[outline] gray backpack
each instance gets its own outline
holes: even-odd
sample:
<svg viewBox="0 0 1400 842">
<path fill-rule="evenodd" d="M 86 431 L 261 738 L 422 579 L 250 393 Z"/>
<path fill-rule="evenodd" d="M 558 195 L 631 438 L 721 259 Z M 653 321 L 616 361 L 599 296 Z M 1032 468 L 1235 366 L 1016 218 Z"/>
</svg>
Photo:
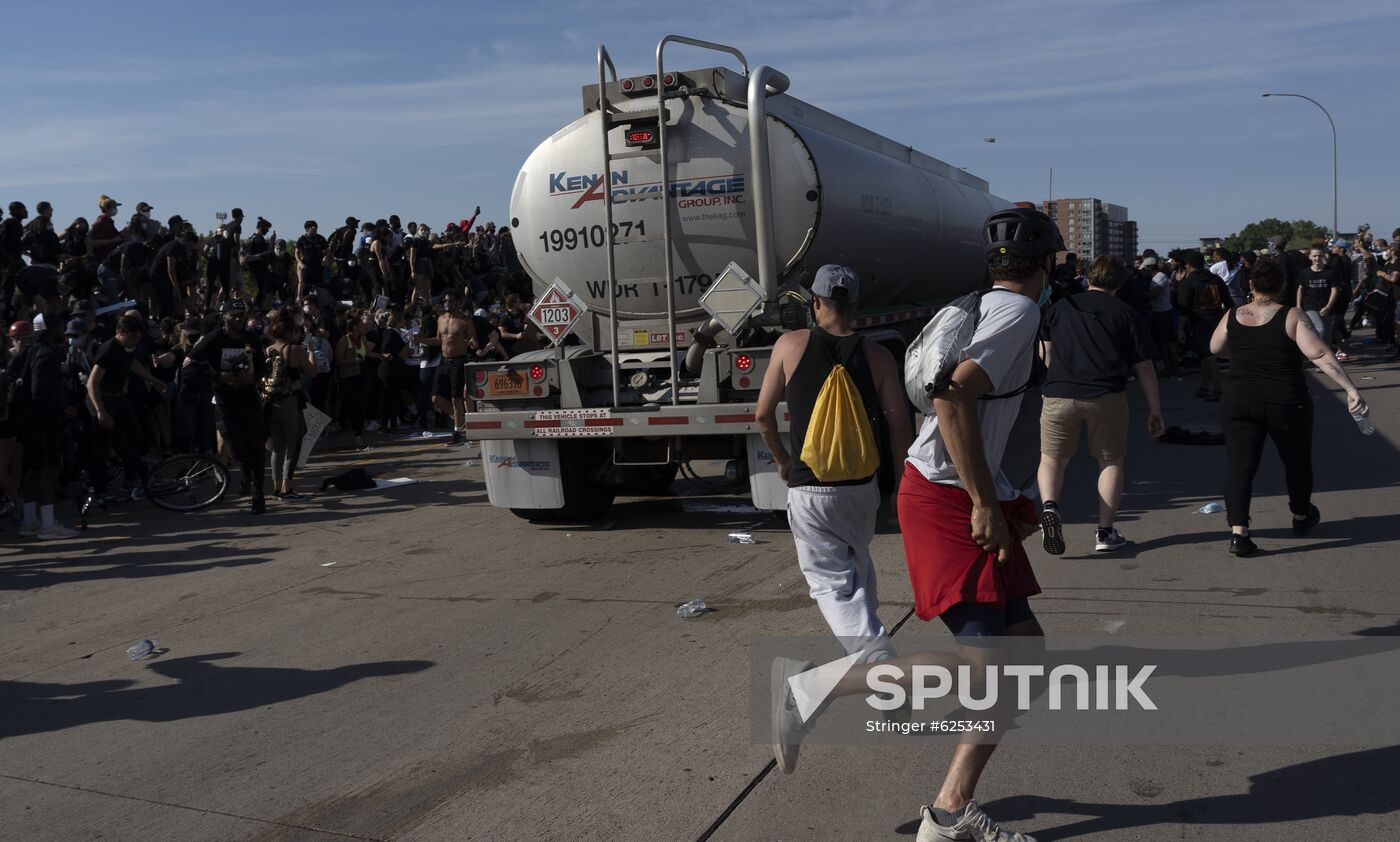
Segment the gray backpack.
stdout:
<svg viewBox="0 0 1400 842">
<path fill-rule="evenodd" d="M 965 357 L 980 319 L 980 302 L 983 296 L 998 290 L 1012 294 L 1010 290 L 994 287 L 967 294 L 947 304 L 936 313 L 905 352 L 904 383 L 909 401 L 924 415 L 934 414 L 933 396 L 950 386 L 954 370 Z M 1027 383 L 1012 391 L 981 396 L 985 400 L 1005 399 L 1019 395 L 1043 379 L 1043 367 L 1038 360 L 1033 363 L 1032 374 Z"/>
</svg>

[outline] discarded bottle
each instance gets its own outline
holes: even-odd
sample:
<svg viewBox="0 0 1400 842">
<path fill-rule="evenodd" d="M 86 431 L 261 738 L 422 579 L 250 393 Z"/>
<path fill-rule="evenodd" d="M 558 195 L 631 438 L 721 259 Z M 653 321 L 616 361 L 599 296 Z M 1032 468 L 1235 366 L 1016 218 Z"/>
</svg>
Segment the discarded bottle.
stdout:
<svg viewBox="0 0 1400 842">
<path fill-rule="evenodd" d="M 691 618 L 707 612 L 707 607 L 703 599 L 697 597 L 677 608 L 677 613 L 680 618 Z"/>
<path fill-rule="evenodd" d="M 1376 433 L 1376 428 L 1367 415 L 1353 413 L 1351 416 L 1357 425 L 1359 430 L 1362 435 L 1372 435 Z"/>
<path fill-rule="evenodd" d="M 143 639 L 127 649 L 127 654 L 132 661 L 140 660 L 151 654 L 155 649 L 155 645 L 153 641 L 148 639 Z"/>
<path fill-rule="evenodd" d="M 1224 511 L 1226 506 L 1221 502 L 1217 501 L 1205 505 L 1198 509 L 1198 513 L 1209 514 L 1218 513 Z"/>
<path fill-rule="evenodd" d="M 727 540 L 732 543 L 750 545 L 757 543 L 751 533 L 746 531 L 728 533 Z"/>
</svg>

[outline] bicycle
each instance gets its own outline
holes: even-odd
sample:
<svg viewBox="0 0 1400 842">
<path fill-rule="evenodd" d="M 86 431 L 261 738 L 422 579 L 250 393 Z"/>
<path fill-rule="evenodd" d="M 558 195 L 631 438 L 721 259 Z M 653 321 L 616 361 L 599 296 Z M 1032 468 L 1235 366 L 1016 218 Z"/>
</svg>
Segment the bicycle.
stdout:
<svg viewBox="0 0 1400 842">
<path fill-rule="evenodd" d="M 152 504 L 169 511 L 185 513 L 202 510 L 224 497 L 229 481 L 227 469 L 212 457 L 198 454 L 177 454 L 166 457 L 148 473 L 143 484 L 144 495 Z M 96 506 L 104 507 L 98 489 L 87 487 L 78 505 L 82 528 L 86 528 L 88 514 Z"/>
</svg>

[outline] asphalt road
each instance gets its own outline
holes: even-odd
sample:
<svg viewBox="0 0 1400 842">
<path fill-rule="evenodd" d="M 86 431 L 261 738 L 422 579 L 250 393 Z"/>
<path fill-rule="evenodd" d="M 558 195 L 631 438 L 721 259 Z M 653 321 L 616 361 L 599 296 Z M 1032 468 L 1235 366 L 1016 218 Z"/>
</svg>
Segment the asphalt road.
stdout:
<svg viewBox="0 0 1400 842">
<path fill-rule="evenodd" d="M 910 839 L 943 771 L 945 747 L 806 747 L 795 775 L 763 774 L 771 754 L 749 736 L 749 646 L 757 635 L 826 633 L 805 588 L 784 523 L 681 483 L 674 498 L 621 500 L 607 521 L 586 527 L 530 525 L 486 504 L 481 466 L 463 464 L 472 451 L 381 438 L 368 454 L 318 454 L 306 483 L 361 460 L 380 477 L 411 476 L 417 483 L 386 491 L 322 495 L 254 517 L 228 506 L 181 517 L 138 504 L 96 519 L 82 539 L 43 545 L 0 534 L 0 623 L 7 653 L 0 668 L 0 837 L 15 840 L 697 840 Z M 1395 488 L 1400 472 L 1400 370 L 1362 356 L 1348 364 L 1371 404 L 1380 435 L 1360 438 L 1335 392 L 1318 385 L 1317 488 L 1325 523 L 1306 541 L 1289 538 L 1281 472 L 1270 452 L 1257 482 L 1256 531 L 1265 555 L 1242 561 L 1225 554 L 1224 516 L 1194 513 L 1221 495 L 1224 448 L 1155 445 L 1146 439 L 1137 395 L 1129 481 L 1120 527 L 1133 544 L 1113 557 L 1092 554 L 1092 467 L 1082 453 L 1071 469 L 1064 502 L 1071 551 L 1057 560 L 1031 549 L 1044 594 L 1032 602 L 1050 636 L 1153 634 L 1333 635 L 1397 625 L 1400 547 Z M 1049 839 L 1386 839 L 1400 815 L 1400 746 L 1222 745 L 1172 747 L 1018 746 L 1013 736 L 994 758 L 978 797 L 1006 826 Z M 897 531 L 885 530 L 875 543 L 887 626 L 906 616 L 912 604 Z M 1189 382 L 1165 384 L 1168 423 L 1218 426 L 1218 407 L 1193 399 Z M 1027 475 L 1034 459 L 1034 401 L 1028 403 L 1013 472 Z M 147 636 L 159 646 L 157 657 L 133 664 L 123 650 Z M 680 620 L 674 606 L 701 595 L 716 611 Z M 758 544 L 732 545 L 724 535 L 754 525 Z M 1375 699 L 1375 717 L 1393 716 L 1394 697 Z"/>
</svg>

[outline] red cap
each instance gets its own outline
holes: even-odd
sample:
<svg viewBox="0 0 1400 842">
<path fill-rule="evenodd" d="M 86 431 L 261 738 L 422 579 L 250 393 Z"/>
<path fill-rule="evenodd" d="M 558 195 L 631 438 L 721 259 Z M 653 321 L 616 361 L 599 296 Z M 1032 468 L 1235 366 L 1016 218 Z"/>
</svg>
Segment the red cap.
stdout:
<svg viewBox="0 0 1400 842">
<path fill-rule="evenodd" d="M 12 323 L 9 328 L 9 337 L 14 338 L 26 338 L 33 335 L 34 329 L 32 322 L 25 320 L 19 320 Z"/>
</svg>

